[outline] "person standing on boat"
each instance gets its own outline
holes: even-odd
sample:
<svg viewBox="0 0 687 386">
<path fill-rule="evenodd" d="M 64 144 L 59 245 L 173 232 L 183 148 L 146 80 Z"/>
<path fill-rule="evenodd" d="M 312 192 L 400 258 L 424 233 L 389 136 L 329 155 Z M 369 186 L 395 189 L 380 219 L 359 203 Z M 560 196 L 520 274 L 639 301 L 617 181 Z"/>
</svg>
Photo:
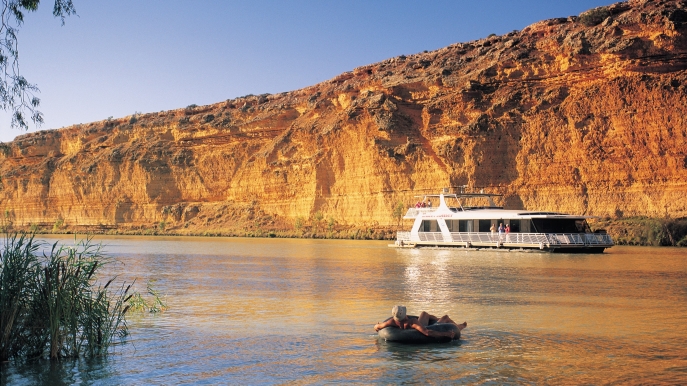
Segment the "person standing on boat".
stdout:
<svg viewBox="0 0 687 386">
<path fill-rule="evenodd" d="M 509 241 L 510 226 L 508 223 L 505 228 L 506 242 L 509 242 L 510 240 Z"/>
<path fill-rule="evenodd" d="M 496 230 L 496 226 L 493 222 L 490 228 L 491 234 L 491 238 L 493 242 L 495 236 Z"/>
<path fill-rule="evenodd" d="M 443 332 L 431 330 L 426 328 L 431 322 L 438 323 L 451 323 L 457 326 L 459 331 L 467 327 L 467 323 L 457 324 L 447 315 L 438 318 L 424 311 L 422 311 L 418 317 L 410 316 L 406 315 L 406 307 L 401 305 L 393 306 L 392 313 L 392 317 L 382 323 L 378 323 L 374 326 L 375 332 L 387 327 L 397 327 L 401 329 L 408 329 L 413 328 L 428 337 L 449 337 L 452 339 L 456 334 L 452 331 Z"/>
<path fill-rule="evenodd" d="M 499 236 L 499 240 L 501 240 L 503 239 L 503 235 L 505 231 L 505 229 L 503 223 L 500 223 L 499 226 L 498 230 Z"/>
</svg>

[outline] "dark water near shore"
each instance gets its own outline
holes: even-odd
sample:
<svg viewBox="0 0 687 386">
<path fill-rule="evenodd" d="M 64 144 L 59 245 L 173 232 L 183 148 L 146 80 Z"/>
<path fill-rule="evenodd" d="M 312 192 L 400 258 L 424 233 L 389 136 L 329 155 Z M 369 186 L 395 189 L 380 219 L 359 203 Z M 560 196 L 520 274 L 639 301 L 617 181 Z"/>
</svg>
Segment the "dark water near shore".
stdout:
<svg viewBox="0 0 687 386">
<path fill-rule="evenodd" d="M 106 269 L 128 281 L 136 278 L 138 291 L 144 291 L 147 280 L 155 280 L 154 287 L 166 295 L 169 310 L 161 314 L 130 315 L 130 338 L 106 359 L 2 365 L 0 383 L 16 385 L 51 384 L 145 385 L 152 384 L 305 384 L 342 383 L 593 384 L 687 384 L 687 249 L 632 247 L 615 247 L 600 255 L 580 255 L 449 250 L 400 250 L 387 248 L 385 242 L 215 238 L 111 237 L 101 239 L 107 252 L 122 262 Z M 405 304 L 412 314 L 423 310 L 469 322 L 460 341 L 441 345 L 407 346 L 378 342 L 372 326 L 387 317 L 394 304 Z"/>
</svg>

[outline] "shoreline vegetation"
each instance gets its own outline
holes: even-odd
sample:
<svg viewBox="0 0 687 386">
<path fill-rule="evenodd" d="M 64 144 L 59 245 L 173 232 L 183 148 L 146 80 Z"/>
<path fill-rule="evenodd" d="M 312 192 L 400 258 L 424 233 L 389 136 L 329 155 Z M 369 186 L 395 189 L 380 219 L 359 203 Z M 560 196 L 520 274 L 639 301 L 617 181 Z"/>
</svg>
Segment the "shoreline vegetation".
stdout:
<svg viewBox="0 0 687 386">
<path fill-rule="evenodd" d="M 653 246 L 672 246 L 687 247 L 687 218 L 672 219 L 668 218 L 628 217 L 629 218 L 612 219 L 608 218 L 600 219 L 589 223 L 593 229 L 605 229 L 612 237 L 616 245 Z"/>
<path fill-rule="evenodd" d="M 117 275 L 107 280 L 99 276 L 99 269 L 113 260 L 101 253 L 101 245 L 92 243 L 91 238 L 76 242 L 74 246 L 60 246 L 57 242 L 51 245 L 35 240 L 35 234 L 15 233 L 5 237 L 0 253 L 0 363 L 13 359 L 42 359 L 58 360 L 62 358 L 97 357 L 107 355 L 116 339 L 123 339 L 128 333 L 125 315 L 130 307 L 126 304 L 133 295 L 129 291 L 133 284 L 122 283 L 120 287 L 114 284 Z"/>
<path fill-rule="evenodd" d="M 144 312 L 157 313 L 168 309 L 165 299 L 153 286 L 154 281 L 149 280 L 145 297 L 134 289 L 135 280 L 129 284 L 116 282 L 118 276 L 104 277 L 100 276 L 100 268 L 117 261 L 102 253 L 101 245 L 93 243 L 90 236 L 79 241 L 76 237 L 72 246 L 61 245 L 57 242 L 50 244 L 35 240 L 36 233 L 18 233 L 6 234 L 0 248 L 0 364 L 12 360 L 31 360 L 47 358 L 58 361 L 63 358 L 100 357 L 108 355 L 114 345 L 124 342 L 128 335 L 127 314 Z"/>
<path fill-rule="evenodd" d="M 298 217 L 294 226 L 271 224 L 252 224 L 242 227 L 238 224 L 231 226 L 218 226 L 211 229 L 179 227 L 167 227 L 165 223 L 126 227 L 121 227 L 109 225 L 69 226 L 60 222 L 52 225 L 4 226 L 0 223 L 0 233 L 6 232 L 21 231 L 39 234 L 72 234 L 162 236 L 230 237 L 283 238 L 373 240 L 395 240 L 397 231 L 404 230 L 409 226 L 386 226 L 374 225 L 359 227 L 341 225 L 330 221 L 326 223 L 315 218 L 307 220 Z M 687 217 L 678 219 L 639 217 L 615 218 L 607 217 L 589 220 L 592 230 L 603 229 L 612 237 L 616 245 L 647 246 L 687 246 Z"/>
</svg>

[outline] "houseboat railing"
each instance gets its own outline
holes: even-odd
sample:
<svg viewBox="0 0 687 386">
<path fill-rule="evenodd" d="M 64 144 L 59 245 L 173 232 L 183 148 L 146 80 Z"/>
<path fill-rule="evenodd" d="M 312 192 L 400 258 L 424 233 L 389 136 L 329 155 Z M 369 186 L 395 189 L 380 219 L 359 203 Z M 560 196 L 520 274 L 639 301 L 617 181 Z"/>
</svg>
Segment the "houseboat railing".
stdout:
<svg viewBox="0 0 687 386">
<path fill-rule="evenodd" d="M 404 217 L 407 218 L 416 218 L 419 214 L 424 213 L 428 213 L 436 211 L 436 208 L 428 207 L 424 207 L 426 208 L 409 208 L 406 213 Z"/>
<path fill-rule="evenodd" d="M 546 244 L 550 242 L 547 234 L 535 233 L 525 233 L 493 234 L 490 232 L 451 232 L 452 241 L 463 243 L 467 242 L 472 243 L 477 243 L 526 244 Z"/>
<path fill-rule="evenodd" d="M 584 234 L 586 239 L 585 242 L 590 245 L 612 245 L 613 241 L 610 235 L 606 234 L 599 234 L 594 233 L 590 234 Z"/>
<path fill-rule="evenodd" d="M 494 234 L 490 232 L 454 232 L 450 233 L 451 239 L 446 240 L 441 232 L 418 232 L 420 242 L 441 242 L 493 244 L 496 245 L 531 245 L 535 244 L 577 246 L 613 245 L 612 238 L 606 234 L 594 234 L 590 233 L 576 234 L 558 234 L 524 233 Z M 397 232 L 397 242 L 409 243 L 412 242 L 410 232 Z"/>
<path fill-rule="evenodd" d="M 581 234 L 546 234 L 548 241 L 547 243 L 553 245 L 585 245 L 585 240 Z"/>
<path fill-rule="evenodd" d="M 404 242 L 410 242 L 410 236 L 411 232 L 404 231 L 400 231 L 398 232 L 397 233 L 397 242 L 403 241 Z"/>
<path fill-rule="evenodd" d="M 445 241 L 442 233 L 440 232 L 419 232 L 419 236 L 421 241 L 434 241 L 443 242 Z"/>
</svg>

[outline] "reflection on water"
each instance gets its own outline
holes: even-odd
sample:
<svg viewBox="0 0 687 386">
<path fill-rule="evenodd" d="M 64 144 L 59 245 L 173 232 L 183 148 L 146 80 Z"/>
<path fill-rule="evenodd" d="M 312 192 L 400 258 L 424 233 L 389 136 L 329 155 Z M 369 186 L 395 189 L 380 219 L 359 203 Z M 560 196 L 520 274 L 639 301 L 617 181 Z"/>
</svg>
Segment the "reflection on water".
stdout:
<svg viewBox="0 0 687 386">
<path fill-rule="evenodd" d="M 161 315 L 132 315 L 129 319 L 131 335 L 126 344 L 116 347 L 114 354 L 106 359 L 2 365 L 1 384 L 71 384 L 286 383 L 331 383 L 335 382 L 386 383 L 409 382 L 497 384 L 544 383 L 687 383 L 687 251 L 681 249 L 615 247 L 602 255 L 578 255 L 425 249 L 392 250 L 383 242 L 209 238 L 154 238 L 115 237 L 102 239 L 106 251 L 120 261 L 106 268 L 127 282 L 136 278 L 139 291 L 153 278 L 156 288 L 166 295 L 170 309 Z M 392 305 L 404 303 L 412 314 L 423 310 L 469 322 L 460 341 L 438 345 L 407 346 L 378 341 L 371 326 L 389 316 Z"/>
</svg>

